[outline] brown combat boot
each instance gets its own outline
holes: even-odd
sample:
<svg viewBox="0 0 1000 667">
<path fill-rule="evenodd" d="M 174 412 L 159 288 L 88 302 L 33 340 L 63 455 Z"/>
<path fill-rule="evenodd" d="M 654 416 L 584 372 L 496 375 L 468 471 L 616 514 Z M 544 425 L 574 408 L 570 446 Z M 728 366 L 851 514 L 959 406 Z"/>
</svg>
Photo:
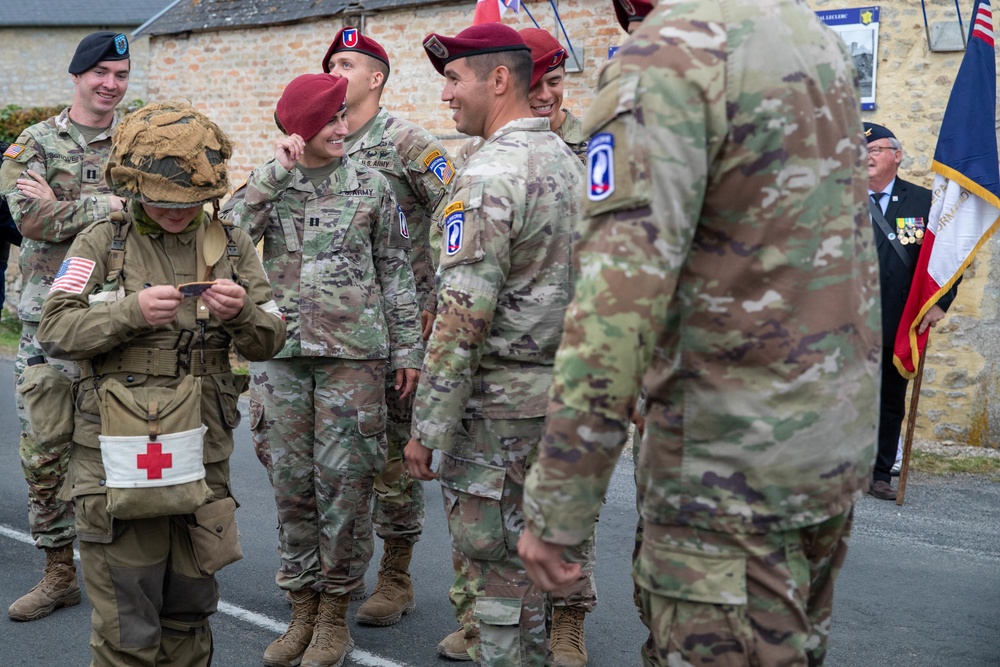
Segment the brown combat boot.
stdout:
<svg viewBox="0 0 1000 667">
<path fill-rule="evenodd" d="M 588 663 L 588 656 L 585 645 L 584 624 L 585 611 L 567 607 L 555 607 L 553 611 L 553 617 L 550 641 L 550 649 L 554 667 L 585 667 Z"/>
<path fill-rule="evenodd" d="M 32 621 L 48 616 L 59 608 L 75 606 L 81 602 L 81 594 L 73 561 L 73 549 L 72 544 L 57 548 L 45 548 L 46 566 L 42 580 L 25 595 L 20 598 L 9 607 L 8 614 L 11 619 L 17 621 Z"/>
<path fill-rule="evenodd" d="M 298 591 L 290 591 L 286 594 L 292 606 L 292 617 L 286 632 L 270 644 L 265 651 L 263 660 L 265 667 L 295 667 L 300 664 L 303 654 L 313 637 L 320 597 L 319 593 L 309 587 Z"/>
<path fill-rule="evenodd" d="M 386 540 L 375 591 L 359 608 L 356 615 L 356 620 L 359 624 L 382 626 L 387 626 L 397 623 L 403 615 L 412 612 L 415 608 L 414 594 L 411 577 L 408 570 L 412 555 L 413 545 L 399 539 Z"/>
<path fill-rule="evenodd" d="M 442 656 L 455 661 L 473 661 L 475 652 L 478 647 L 480 635 L 478 627 L 470 626 L 466 628 L 461 628 L 445 637 L 437 646 L 438 653 Z"/>
<path fill-rule="evenodd" d="M 354 642 L 350 635 L 346 620 L 350 594 L 344 594 L 339 596 L 321 593 L 318 613 L 312 639 L 302 658 L 301 667 L 342 667 L 347 654 L 354 648 Z"/>
</svg>

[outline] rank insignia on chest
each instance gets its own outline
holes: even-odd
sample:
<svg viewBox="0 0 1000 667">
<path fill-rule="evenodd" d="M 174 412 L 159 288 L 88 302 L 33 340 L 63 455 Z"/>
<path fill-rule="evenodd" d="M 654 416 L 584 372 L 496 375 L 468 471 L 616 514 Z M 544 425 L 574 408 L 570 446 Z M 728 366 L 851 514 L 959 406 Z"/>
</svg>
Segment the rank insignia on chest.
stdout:
<svg viewBox="0 0 1000 667">
<path fill-rule="evenodd" d="M 16 159 L 25 150 L 25 146 L 18 144 L 10 144 L 8 148 L 3 152 L 3 157 L 12 159 Z"/>
<path fill-rule="evenodd" d="M 614 136 L 609 133 L 600 133 L 592 137 L 588 146 L 587 159 L 588 181 L 588 199 L 592 201 L 603 201 L 612 195 L 615 187 L 614 178 Z"/>
<path fill-rule="evenodd" d="M 406 217 L 401 207 L 397 205 L 399 226 L 399 230 L 402 237 L 409 239 L 409 235 Z"/>
<path fill-rule="evenodd" d="M 449 205 L 444 211 L 445 221 L 446 249 L 447 256 L 453 256 L 460 252 L 462 247 L 464 232 L 464 206 L 460 200 Z"/>
<path fill-rule="evenodd" d="M 424 159 L 424 164 L 441 180 L 443 184 L 448 185 L 454 176 L 454 169 L 450 162 L 444 157 L 440 151 L 435 150 Z"/>
</svg>

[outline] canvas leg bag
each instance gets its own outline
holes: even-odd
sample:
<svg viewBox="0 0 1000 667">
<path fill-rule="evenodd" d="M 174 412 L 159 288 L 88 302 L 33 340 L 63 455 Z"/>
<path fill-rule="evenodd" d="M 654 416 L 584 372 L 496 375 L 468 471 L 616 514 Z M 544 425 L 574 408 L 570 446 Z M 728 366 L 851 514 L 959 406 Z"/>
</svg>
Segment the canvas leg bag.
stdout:
<svg viewBox="0 0 1000 667">
<path fill-rule="evenodd" d="M 41 446 L 59 446 L 67 443 L 71 440 L 74 430 L 74 411 L 73 382 L 67 375 L 48 363 L 28 365 L 19 377 L 16 389 L 22 398 L 35 441 Z"/>
<path fill-rule="evenodd" d="M 98 391 L 102 430 L 99 438 L 106 476 L 107 510 L 116 519 L 129 520 L 194 513 L 211 499 L 212 494 L 206 482 L 203 455 L 205 427 L 201 418 L 201 379 L 188 374 L 175 389 L 160 387 L 126 387 L 113 379 L 106 380 Z"/>
</svg>

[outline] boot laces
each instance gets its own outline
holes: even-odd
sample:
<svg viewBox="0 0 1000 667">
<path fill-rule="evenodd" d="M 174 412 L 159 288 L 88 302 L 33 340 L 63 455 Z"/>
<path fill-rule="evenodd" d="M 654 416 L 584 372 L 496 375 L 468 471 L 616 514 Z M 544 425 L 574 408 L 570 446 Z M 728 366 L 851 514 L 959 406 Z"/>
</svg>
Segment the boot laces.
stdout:
<svg viewBox="0 0 1000 667">
<path fill-rule="evenodd" d="M 554 627 L 551 640 L 553 651 L 557 648 L 574 650 L 581 653 L 584 651 L 585 644 L 583 618 L 583 612 L 575 609 L 566 609 L 559 612 L 563 616 L 570 617 Z"/>
</svg>

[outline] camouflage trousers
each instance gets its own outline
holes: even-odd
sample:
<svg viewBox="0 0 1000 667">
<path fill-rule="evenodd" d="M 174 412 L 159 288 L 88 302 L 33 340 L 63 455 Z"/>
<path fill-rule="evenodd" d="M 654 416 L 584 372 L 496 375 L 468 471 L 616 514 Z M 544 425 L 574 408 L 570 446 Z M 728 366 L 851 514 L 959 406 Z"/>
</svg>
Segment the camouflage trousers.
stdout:
<svg viewBox="0 0 1000 667">
<path fill-rule="evenodd" d="M 28 486 L 28 519 L 30 532 L 38 548 L 58 548 L 72 543 L 76 535 L 73 502 L 58 497 L 67 474 L 72 443 L 55 446 L 38 444 L 32 434 L 22 396 L 15 391 L 16 409 L 21 427 L 19 451 L 23 473 Z M 14 366 L 16 386 L 30 358 L 44 354 L 35 339 L 38 323 L 22 321 L 22 328 L 17 355 Z M 73 361 L 49 359 L 49 363 L 74 379 L 79 378 L 79 369 Z"/>
<path fill-rule="evenodd" d="M 575 582 L 551 593 L 552 606 L 578 609 L 590 614 L 595 609 L 597 601 L 594 573 L 596 558 L 595 534 L 593 533 L 584 543 L 565 549 L 565 556 L 568 561 L 582 563 L 581 574 Z M 469 591 L 469 582 L 463 570 L 461 555 L 453 549 L 452 557 L 454 573 L 454 580 L 449 592 L 449 597 L 455 612 L 456 618 L 463 629 L 470 628 L 474 623 L 472 613 L 474 602 L 474 592 Z"/>
<path fill-rule="evenodd" d="M 387 370 L 386 383 L 388 460 L 384 471 L 374 481 L 374 509 L 372 517 L 376 533 L 381 539 L 400 539 L 412 544 L 418 541 L 422 532 L 425 512 L 423 486 L 410 477 L 403 459 L 403 451 L 409 439 L 412 415 L 413 395 L 401 402 L 394 385 L 394 374 Z"/>
<path fill-rule="evenodd" d="M 480 645 L 476 655 L 478 664 L 487 667 L 542 667 L 546 662 L 548 651 L 548 629 L 551 613 L 549 597 L 528 578 L 517 552 L 517 542 L 524 527 L 523 486 L 526 469 L 536 457 L 544 419 L 535 418 L 515 420 L 466 420 L 452 451 L 443 454 L 439 470 L 445 509 L 459 572 L 472 610 L 473 621 L 480 631 Z"/>
<path fill-rule="evenodd" d="M 651 632 L 641 656 L 644 666 L 743 667 L 750 665 L 781 665 L 791 667 L 813 667 L 823 664 L 828 646 L 835 579 L 845 561 L 853 517 L 853 510 L 803 529 L 761 534 L 720 534 L 687 527 L 657 525 L 645 521 L 644 536 L 633 568 L 643 620 Z"/>
<path fill-rule="evenodd" d="M 80 559 L 87 596 L 93 607 L 91 639 L 92 667 L 182 665 L 193 667 L 208 667 L 212 660 L 213 644 L 209 618 L 217 609 L 219 594 L 215 576 L 201 573 L 193 546 L 188 522 L 192 517 L 182 515 L 123 521 L 109 516 L 103 484 L 104 472 L 99 449 L 74 445 L 72 464 L 76 497 L 76 515 L 80 536 Z M 229 495 L 229 461 L 206 464 L 206 481 L 218 500 Z"/>
<path fill-rule="evenodd" d="M 363 578 L 373 553 L 371 507 L 374 478 L 384 470 L 386 462 L 386 408 L 384 394 L 385 361 L 373 361 L 298 357 L 251 364 L 254 403 L 252 419 L 256 439 L 265 434 L 278 515 L 281 564 L 275 580 L 283 590 L 300 590 L 307 587 L 333 595 L 341 595 L 363 585 Z"/>
<path fill-rule="evenodd" d="M 394 375 L 387 371 L 386 382 L 388 460 L 384 471 L 376 477 L 374 484 L 374 509 L 372 517 L 376 533 L 382 540 L 398 538 L 413 544 L 419 540 L 423 527 L 425 512 L 425 502 L 422 484 L 410 478 L 403 459 L 403 450 L 410 437 L 410 424 L 412 413 L 412 396 L 401 402 L 394 386 Z M 256 456 L 267 471 L 268 477 L 272 481 L 272 464 L 268 438 L 268 428 L 263 419 L 263 408 L 262 389 L 255 384 L 251 388 L 251 431 Z"/>
</svg>

